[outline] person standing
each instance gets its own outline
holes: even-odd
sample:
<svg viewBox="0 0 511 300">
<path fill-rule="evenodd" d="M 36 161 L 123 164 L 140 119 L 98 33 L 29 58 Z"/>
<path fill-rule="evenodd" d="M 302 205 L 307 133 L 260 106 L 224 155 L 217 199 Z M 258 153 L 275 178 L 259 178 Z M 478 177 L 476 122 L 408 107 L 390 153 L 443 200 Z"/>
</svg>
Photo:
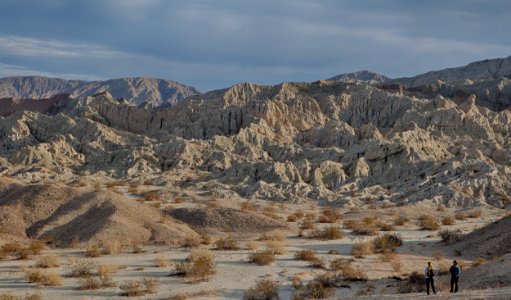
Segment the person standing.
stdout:
<svg viewBox="0 0 511 300">
<path fill-rule="evenodd" d="M 430 287 L 434 294 L 436 294 L 434 283 L 435 270 L 433 268 L 431 262 L 428 262 L 428 264 L 424 272 L 426 277 L 426 282 L 427 294 L 430 295 Z"/>
<path fill-rule="evenodd" d="M 456 260 L 454 260 L 452 265 L 449 271 L 450 271 L 451 277 L 450 292 L 453 293 L 453 292 L 456 293 L 458 292 L 458 280 L 461 273 L 461 268 L 458 264 Z"/>
</svg>

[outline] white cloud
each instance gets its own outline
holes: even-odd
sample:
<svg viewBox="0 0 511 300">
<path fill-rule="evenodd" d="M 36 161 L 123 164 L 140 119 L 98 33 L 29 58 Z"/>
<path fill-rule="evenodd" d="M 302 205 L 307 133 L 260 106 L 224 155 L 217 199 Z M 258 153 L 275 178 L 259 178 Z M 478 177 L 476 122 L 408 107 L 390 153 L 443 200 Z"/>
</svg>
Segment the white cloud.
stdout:
<svg viewBox="0 0 511 300">
<path fill-rule="evenodd" d="M 60 73 L 48 72 L 36 70 L 23 66 L 7 64 L 0 63 L 0 77 L 17 76 L 43 76 L 56 78 L 60 78 L 71 79 L 92 81 L 96 80 L 100 80 L 104 78 L 98 76 L 86 74 L 66 73 Z"/>
<path fill-rule="evenodd" d="M 77 43 L 55 40 L 45 40 L 28 37 L 5 35 L 0 37 L 0 53 L 3 54 L 19 56 L 48 57 L 112 57 L 123 53 L 116 51 L 104 46 L 84 43 Z"/>
</svg>

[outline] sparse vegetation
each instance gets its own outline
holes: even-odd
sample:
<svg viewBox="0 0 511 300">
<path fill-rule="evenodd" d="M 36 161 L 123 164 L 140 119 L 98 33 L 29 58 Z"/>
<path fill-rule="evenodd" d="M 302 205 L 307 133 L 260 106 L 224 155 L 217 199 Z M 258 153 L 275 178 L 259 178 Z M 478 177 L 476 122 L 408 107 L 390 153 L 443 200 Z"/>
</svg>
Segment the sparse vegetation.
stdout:
<svg viewBox="0 0 511 300">
<path fill-rule="evenodd" d="M 373 243 L 369 242 L 364 242 L 360 243 L 355 243 L 352 248 L 351 253 L 354 257 L 358 258 L 362 258 L 366 256 L 366 255 L 370 255 L 374 253 L 374 247 Z"/>
<path fill-rule="evenodd" d="M 102 250 L 98 243 L 92 243 L 88 245 L 86 251 L 86 256 L 94 258 L 99 257 L 102 255 Z"/>
<path fill-rule="evenodd" d="M 134 280 L 126 281 L 118 287 L 123 291 L 121 295 L 131 297 L 142 296 L 148 294 L 156 293 L 159 285 L 159 282 L 155 279 L 151 279 L 145 278 L 141 281 L 136 281 Z"/>
<path fill-rule="evenodd" d="M 266 244 L 266 248 L 274 252 L 274 254 L 281 255 L 285 254 L 287 251 L 287 249 L 284 243 L 280 241 L 268 241 Z"/>
<path fill-rule="evenodd" d="M 308 250 L 301 250 L 295 253 L 294 258 L 297 260 L 307 261 L 311 261 L 317 258 L 317 253 L 316 251 L 307 249 Z"/>
<path fill-rule="evenodd" d="M 405 225 L 409 220 L 409 218 L 404 214 L 402 213 L 398 215 L 394 221 L 394 225 L 399 226 Z"/>
<path fill-rule="evenodd" d="M 190 254 L 184 262 L 176 264 L 177 275 L 182 275 L 195 281 L 202 281 L 207 280 L 208 277 L 216 273 L 216 264 L 214 259 L 214 255 L 211 251 L 207 250 L 200 249 L 195 251 Z"/>
<path fill-rule="evenodd" d="M 50 271 L 46 271 L 38 268 L 28 268 L 24 270 L 25 275 L 29 283 L 35 283 L 46 286 L 57 286 L 61 285 L 62 279 L 61 277 L 58 273 Z"/>
<path fill-rule="evenodd" d="M 94 261 L 86 259 L 70 259 L 68 266 L 68 275 L 71 277 L 88 277 L 92 276 L 94 272 L 97 267 L 96 263 Z"/>
<path fill-rule="evenodd" d="M 228 237 L 218 239 L 215 243 L 215 249 L 220 250 L 239 250 L 240 248 L 239 242 L 235 240 L 232 236 L 228 236 Z"/>
<path fill-rule="evenodd" d="M 278 284 L 270 279 L 257 280 L 254 286 L 248 289 L 244 294 L 243 299 L 246 300 L 276 300 L 280 299 L 278 294 L 279 286 Z"/>
<path fill-rule="evenodd" d="M 461 239 L 462 233 L 460 230 L 454 230 L 444 229 L 438 232 L 438 236 L 441 238 L 444 243 L 449 245 L 458 241 Z"/>
<path fill-rule="evenodd" d="M 325 240 L 329 240 L 340 239 L 344 237 L 344 233 L 340 227 L 334 226 L 328 226 L 322 229 L 316 229 L 311 232 L 309 236 L 311 238 Z"/>
<path fill-rule="evenodd" d="M 318 222 L 323 223 L 335 223 L 341 219 L 342 219 L 342 214 L 336 209 L 332 207 L 328 207 L 323 209 L 322 214 L 318 217 Z"/>
<path fill-rule="evenodd" d="M 58 257 L 54 255 L 47 255 L 40 257 L 37 261 L 36 266 L 40 268 L 48 268 L 59 267 L 59 264 Z"/>
<path fill-rule="evenodd" d="M 157 267 L 166 267 L 170 266 L 170 260 L 165 257 L 161 255 L 158 255 L 154 260 L 154 265 Z"/>
<path fill-rule="evenodd" d="M 271 250 L 260 250 L 262 251 L 257 251 L 249 254 L 248 259 L 251 262 L 260 265 L 267 265 L 272 264 L 275 260 L 275 253 Z"/>
<path fill-rule="evenodd" d="M 373 245 L 376 252 L 384 253 L 388 251 L 390 252 L 394 252 L 396 248 L 402 245 L 403 241 L 400 235 L 400 234 L 395 233 L 389 234 L 391 233 L 386 233 L 382 235 L 381 235 L 373 240 Z"/>
<path fill-rule="evenodd" d="M 430 230 L 432 231 L 437 230 L 440 228 L 440 224 L 438 223 L 437 219 L 429 215 L 422 215 L 419 220 L 419 225 L 422 230 Z"/>
<path fill-rule="evenodd" d="M 444 216 L 442 219 L 442 224 L 445 225 L 453 225 L 455 222 L 455 218 L 452 216 Z"/>
<path fill-rule="evenodd" d="M 479 266 L 487 262 L 486 261 L 485 259 L 481 257 L 477 257 L 472 263 L 472 266 L 475 267 Z"/>
</svg>

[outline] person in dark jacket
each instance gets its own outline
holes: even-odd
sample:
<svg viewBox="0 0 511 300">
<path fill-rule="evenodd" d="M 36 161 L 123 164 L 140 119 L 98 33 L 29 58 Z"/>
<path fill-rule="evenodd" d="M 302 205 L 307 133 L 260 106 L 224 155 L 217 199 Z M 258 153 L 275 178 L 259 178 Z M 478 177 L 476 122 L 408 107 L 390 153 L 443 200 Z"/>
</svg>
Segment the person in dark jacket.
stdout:
<svg viewBox="0 0 511 300">
<path fill-rule="evenodd" d="M 434 283 L 435 270 L 433 268 L 431 262 L 428 262 L 428 266 L 426 268 L 424 272 L 425 273 L 426 281 L 427 294 L 430 295 L 430 286 L 434 294 L 436 294 Z"/>
<path fill-rule="evenodd" d="M 456 260 L 455 261 L 454 259 L 453 264 L 450 269 L 451 279 L 450 291 L 451 293 L 455 292 L 454 293 L 458 292 L 458 280 L 461 273 L 461 268 L 458 264 Z"/>
</svg>

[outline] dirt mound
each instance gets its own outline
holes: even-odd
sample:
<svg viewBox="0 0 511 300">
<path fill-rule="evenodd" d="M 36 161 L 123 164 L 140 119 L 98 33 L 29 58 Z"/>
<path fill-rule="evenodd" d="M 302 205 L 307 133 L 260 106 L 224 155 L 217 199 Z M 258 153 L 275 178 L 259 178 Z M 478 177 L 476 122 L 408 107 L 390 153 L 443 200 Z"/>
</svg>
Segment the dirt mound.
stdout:
<svg viewBox="0 0 511 300">
<path fill-rule="evenodd" d="M 485 256 L 489 257 L 494 256 L 500 256 L 511 253 L 511 216 L 507 216 L 499 220 L 484 227 L 474 231 L 462 237 L 462 239 L 454 245 L 454 249 L 461 249 L 463 256 Z"/>
<path fill-rule="evenodd" d="M 511 255 L 506 255 L 495 260 L 493 260 L 479 266 L 465 269 L 460 280 L 467 283 L 463 288 L 472 289 L 479 289 L 496 288 L 511 285 L 511 275 L 509 271 L 511 268 Z"/>
<path fill-rule="evenodd" d="M 108 191 L 91 191 L 86 189 L 59 185 L 42 184 L 24 185 L 11 181 L 2 181 L 0 185 L 0 226 L 4 232 L 12 236 L 28 238 L 54 238 L 63 246 L 68 245 L 74 238 L 78 238 L 80 242 L 105 242 L 109 240 L 117 240 L 124 244 L 153 242 L 171 245 L 180 245 L 188 238 L 198 237 L 197 233 L 185 225 L 179 224 L 170 218 L 163 215 L 153 207 L 123 198 L 122 196 Z"/>
<path fill-rule="evenodd" d="M 224 230 L 247 233 L 253 233 L 269 231 L 275 229 L 284 227 L 283 223 L 267 217 L 257 215 L 251 212 L 246 212 L 231 208 L 219 208 L 215 209 L 195 208 L 180 208 L 167 211 L 171 216 L 187 224 L 191 227 L 197 230 L 203 230 L 207 231 L 212 230 Z"/>
</svg>

